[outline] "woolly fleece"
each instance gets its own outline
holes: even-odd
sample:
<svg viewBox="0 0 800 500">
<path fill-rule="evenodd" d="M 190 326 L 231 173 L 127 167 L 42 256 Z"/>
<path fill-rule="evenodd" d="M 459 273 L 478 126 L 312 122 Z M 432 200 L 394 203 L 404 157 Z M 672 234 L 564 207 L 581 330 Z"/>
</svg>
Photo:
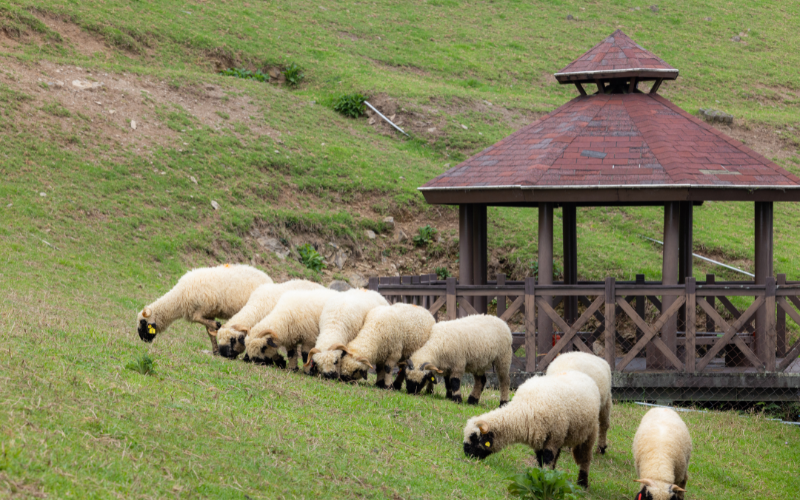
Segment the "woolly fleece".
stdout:
<svg viewBox="0 0 800 500">
<path fill-rule="evenodd" d="M 611 385 L 611 368 L 605 360 L 595 355 L 581 352 L 568 352 L 556 357 L 547 368 L 546 375 L 552 375 L 571 370 L 579 371 L 591 377 L 598 387 L 601 397 L 601 403 L 599 417 L 598 451 L 604 455 L 607 445 L 607 432 L 610 426 L 610 417 L 612 405 Z"/>
<path fill-rule="evenodd" d="M 217 352 L 217 344 L 213 334 L 217 329 L 216 318 L 228 319 L 240 311 L 246 304 L 252 292 L 261 285 L 272 283 L 272 279 L 265 273 L 251 266 L 226 264 L 221 266 L 195 269 L 184 274 L 173 288 L 163 296 L 140 311 L 137 317 L 137 328 L 153 326 L 156 335 L 166 330 L 171 323 L 180 318 L 206 326 L 214 351 Z M 143 340 L 152 341 L 152 336 L 143 336 L 140 330 L 140 336 Z"/>
<path fill-rule="evenodd" d="M 329 351 L 330 347 L 339 344 L 346 345 L 356 337 L 363 327 L 367 314 L 374 308 L 389 305 L 383 296 L 376 292 L 360 289 L 352 289 L 341 294 L 328 302 L 323 310 L 320 320 L 320 331 L 315 348 L 322 352 L 313 354 L 312 358 L 315 371 L 327 378 L 338 378 L 341 358 L 344 353 L 340 350 Z"/>
<path fill-rule="evenodd" d="M 465 372 L 475 375 L 475 385 L 469 401 L 477 404 L 483 389 L 482 379 L 486 371 L 494 367 L 500 383 L 501 405 L 506 403 L 509 398 L 510 378 L 509 374 L 512 358 L 512 334 L 507 324 L 495 316 L 473 315 L 461 319 L 439 322 L 433 326 L 429 340 L 422 348 L 412 354 L 406 372 L 408 392 L 414 392 L 421 387 L 422 383 L 433 377 L 431 370 L 422 368 L 426 363 L 434 366 L 444 373 L 447 381 L 454 379 L 461 380 Z M 460 397 L 460 389 L 454 392 L 448 386 L 447 391 L 452 398 Z"/>
<path fill-rule="evenodd" d="M 292 280 L 279 284 L 265 284 L 260 286 L 251 294 L 247 304 L 224 325 L 217 331 L 217 341 L 222 355 L 234 359 L 245 350 L 244 340 L 248 330 L 268 315 L 275 306 L 282 295 L 289 291 L 324 289 L 322 285 L 305 280 Z M 246 330 L 238 330 L 242 328 Z"/>
<path fill-rule="evenodd" d="M 653 408 L 645 414 L 635 434 L 632 448 L 637 476 L 643 481 L 647 482 L 642 491 L 647 490 L 655 500 L 669 500 L 674 495 L 682 499 L 684 493 L 672 491 L 673 484 L 684 490 L 688 479 L 688 467 L 692 450 L 692 443 L 688 428 L 675 410 L 664 408 Z"/>
<path fill-rule="evenodd" d="M 301 343 L 301 353 L 307 353 L 314 347 L 319 331 L 320 317 L 327 302 L 341 293 L 324 287 L 318 290 L 306 291 L 292 291 L 284 293 L 278 301 L 271 313 L 254 326 L 245 339 L 245 351 L 249 358 L 255 362 L 269 358 L 274 358 L 279 347 L 286 348 L 288 355 L 287 369 L 297 370 L 297 346 Z M 273 334 L 273 342 L 276 346 L 268 345 L 269 333 Z"/>
</svg>

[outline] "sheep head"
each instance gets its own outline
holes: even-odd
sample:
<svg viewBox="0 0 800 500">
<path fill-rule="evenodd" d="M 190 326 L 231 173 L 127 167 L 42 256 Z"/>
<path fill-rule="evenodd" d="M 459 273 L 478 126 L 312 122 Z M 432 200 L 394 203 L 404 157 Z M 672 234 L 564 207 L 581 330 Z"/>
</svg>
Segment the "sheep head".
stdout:
<svg viewBox="0 0 800 500">
<path fill-rule="evenodd" d="M 216 334 L 217 341 L 219 348 L 220 355 L 230 359 L 234 359 L 245 350 L 245 338 L 250 328 L 240 325 L 236 325 L 230 326 L 226 324 L 219 329 Z"/>
<path fill-rule="evenodd" d="M 246 355 L 253 363 L 270 365 L 274 363 L 282 367 L 286 366 L 285 361 L 282 356 L 278 353 L 278 346 L 274 341 L 275 335 L 272 330 L 267 329 L 261 332 L 252 333 L 246 336 L 244 340 L 245 347 L 244 351 Z"/>
<path fill-rule="evenodd" d="M 465 455 L 472 458 L 484 459 L 493 453 L 499 450 L 496 441 L 494 432 L 488 423 L 477 418 L 479 417 L 474 417 L 467 422 L 464 433 L 464 441 L 463 446 Z"/>
<path fill-rule="evenodd" d="M 419 394 L 428 383 L 436 384 L 437 382 L 435 373 L 440 374 L 444 372 L 431 364 L 426 362 L 417 368 L 410 359 L 406 364 L 406 387 L 408 394 Z"/>
<path fill-rule="evenodd" d="M 341 359 L 341 372 L 340 377 L 342 381 L 349 382 L 367 378 L 369 369 L 374 369 L 374 367 L 367 358 L 353 351 L 345 351 L 345 353 Z"/>
<path fill-rule="evenodd" d="M 677 500 L 683 498 L 684 489 L 674 484 L 667 482 L 657 480 L 645 479 L 637 479 L 633 481 L 643 484 L 642 488 L 637 494 L 635 500 Z"/>
<path fill-rule="evenodd" d="M 315 348 L 310 351 L 308 360 L 312 360 L 317 372 L 327 379 L 338 379 L 340 375 L 341 361 L 346 352 L 346 346 L 340 344 L 336 344 L 324 351 Z"/>
<path fill-rule="evenodd" d="M 158 333 L 161 331 L 157 324 L 157 321 L 151 308 L 146 306 L 143 310 L 138 313 L 137 320 L 137 332 L 141 340 L 149 343 L 153 341 Z"/>
</svg>

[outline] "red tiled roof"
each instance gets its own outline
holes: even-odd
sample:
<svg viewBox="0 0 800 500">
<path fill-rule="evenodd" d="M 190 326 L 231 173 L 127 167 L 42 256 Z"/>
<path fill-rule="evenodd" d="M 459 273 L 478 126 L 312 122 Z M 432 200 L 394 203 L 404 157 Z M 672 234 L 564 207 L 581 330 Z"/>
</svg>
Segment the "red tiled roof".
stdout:
<svg viewBox="0 0 800 500">
<path fill-rule="evenodd" d="M 420 189 L 424 192 L 461 188 L 520 188 L 525 187 L 574 189 L 595 186 L 617 186 L 621 189 L 648 187 L 738 187 L 744 190 L 757 186 L 799 187 L 800 179 L 742 144 L 687 113 L 660 95 L 639 93 L 599 95 L 577 97 L 554 111 L 428 182 Z M 580 201 L 578 192 L 575 199 L 562 201 Z"/>
<path fill-rule="evenodd" d="M 676 79 L 679 71 L 637 44 L 621 31 L 617 31 L 554 75 L 560 83 L 570 83 L 578 81 L 593 81 L 597 79 L 616 77 L 632 77 Z"/>
</svg>

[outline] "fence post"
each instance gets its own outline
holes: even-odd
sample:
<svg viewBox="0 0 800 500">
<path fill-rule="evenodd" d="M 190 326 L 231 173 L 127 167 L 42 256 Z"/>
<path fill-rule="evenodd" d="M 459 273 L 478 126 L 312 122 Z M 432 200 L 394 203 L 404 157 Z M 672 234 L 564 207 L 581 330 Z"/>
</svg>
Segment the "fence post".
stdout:
<svg viewBox="0 0 800 500">
<path fill-rule="evenodd" d="M 713 319 L 706 313 L 706 332 L 715 332 L 715 323 Z M 715 274 L 706 274 L 706 285 L 715 285 Z M 710 296 L 705 299 L 709 305 L 713 308 L 715 308 L 715 298 L 712 296 Z"/>
<path fill-rule="evenodd" d="M 695 373 L 696 341 L 696 281 L 694 277 L 687 277 L 686 282 L 686 294 L 685 319 L 686 323 L 685 332 L 685 350 L 686 354 L 685 363 L 685 371 L 688 373 Z"/>
<path fill-rule="evenodd" d="M 786 357 L 786 311 L 781 307 L 777 307 L 777 323 L 776 327 L 777 339 L 777 343 L 776 356 L 780 358 Z M 786 284 L 786 274 L 778 274 L 777 285 L 781 286 Z"/>
<path fill-rule="evenodd" d="M 537 359 L 537 352 L 536 326 L 535 309 L 535 280 L 532 276 L 525 278 L 525 297 L 524 301 L 525 307 L 525 328 L 526 372 L 532 373 L 536 371 Z"/>
<path fill-rule="evenodd" d="M 766 346 L 765 353 L 766 372 L 774 372 L 776 369 L 776 342 L 777 338 L 776 325 L 776 279 L 772 276 L 768 276 L 765 285 L 765 302 L 764 309 L 766 314 L 765 329 L 765 342 Z"/>
<path fill-rule="evenodd" d="M 369 290 L 377 292 L 378 290 L 379 278 L 377 277 L 370 277 L 368 281 L 368 288 Z"/>
<path fill-rule="evenodd" d="M 421 296 L 419 295 L 416 295 L 412 296 L 412 304 L 417 305 L 419 306 L 421 302 Z M 412 276 L 411 279 L 411 284 L 419 286 L 420 284 L 420 276 Z"/>
<path fill-rule="evenodd" d="M 605 340 L 605 358 L 612 370 L 616 372 L 615 332 L 616 296 L 615 287 L 615 278 L 608 276 L 605 280 L 605 328 L 604 332 Z"/>
<path fill-rule="evenodd" d="M 457 318 L 456 291 L 456 278 L 447 278 L 446 283 L 446 306 L 447 320 L 454 320 Z"/>
<path fill-rule="evenodd" d="M 636 296 L 636 305 L 635 310 L 640 317 L 644 319 L 646 312 L 646 303 L 647 299 L 646 295 Z M 641 286 L 644 294 L 645 274 L 637 274 L 635 280 L 637 287 Z M 640 340 L 643 334 L 642 330 L 637 326 L 635 337 L 637 343 Z M 645 357 L 645 349 L 642 349 L 636 357 Z"/>
<path fill-rule="evenodd" d="M 507 308 L 506 300 L 506 296 L 502 295 L 497 295 L 497 316 L 499 317 L 506 312 Z M 506 277 L 505 274 L 499 273 L 497 276 L 497 286 L 501 287 L 505 286 Z"/>
</svg>

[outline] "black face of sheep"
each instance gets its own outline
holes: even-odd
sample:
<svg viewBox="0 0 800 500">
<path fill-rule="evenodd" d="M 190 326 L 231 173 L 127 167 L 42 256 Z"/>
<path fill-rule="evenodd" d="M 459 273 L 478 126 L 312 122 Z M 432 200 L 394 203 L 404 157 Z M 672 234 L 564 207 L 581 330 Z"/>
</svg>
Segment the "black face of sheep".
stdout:
<svg viewBox="0 0 800 500">
<path fill-rule="evenodd" d="M 483 434 L 476 432 L 470 435 L 468 442 L 464 442 L 464 454 L 472 458 L 484 459 L 493 453 L 492 447 L 494 444 L 494 433 L 490 431 L 485 434 Z"/>
<path fill-rule="evenodd" d="M 138 334 L 141 340 L 150 343 L 155 339 L 157 331 L 155 324 L 149 324 L 146 319 L 141 319 L 138 328 Z"/>
<path fill-rule="evenodd" d="M 240 337 L 231 337 L 228 344 L 224 344 L 219 346 L 219 354 L 224 357 L 230 359 L 237 359 L 239 352 L 237 352 L 235 348 L 237 343 L 238 343 L 244 346 L 244 337 L 243 335 Z"/>
<path fill-rule="evenodd" d="M 648 491 L 646 486 L 644 486 L 641 490 L 636 496 L 636 500 L 653 500 L 653 498 L 652 494 Z M 674 494 L 670 500 L 674 500 L 678 497 Z"/>
<path fill-rule="evenodd" d="M 353 382 L 357 381 L 361 379 L 367 379 L 368 375 L 367 369 L 362 369 L 360 370 L 356 370 L 353 374 L 349 376 L 343 375 L 340 377 L 343 382 Z"/>
<path fill-rule="evenodd" d="M 270 361 L 270 365 L 274 364 L 276 366 L 282 369 L 285 369 L 287 365 L 287 361 L 280 354 L 276 354 Z"/>
<path fill-rule="evenodd" d="M 436 378 L 432 371 L 426 371 L 423 375 L 420 382 L 415 382 L 409 377 L 406 378 L 406 386 L 408 394 L 418 394 L 425 388 L 427 383 L 429 382 L 436 385 L 437 381 Z"/>
</svg>

